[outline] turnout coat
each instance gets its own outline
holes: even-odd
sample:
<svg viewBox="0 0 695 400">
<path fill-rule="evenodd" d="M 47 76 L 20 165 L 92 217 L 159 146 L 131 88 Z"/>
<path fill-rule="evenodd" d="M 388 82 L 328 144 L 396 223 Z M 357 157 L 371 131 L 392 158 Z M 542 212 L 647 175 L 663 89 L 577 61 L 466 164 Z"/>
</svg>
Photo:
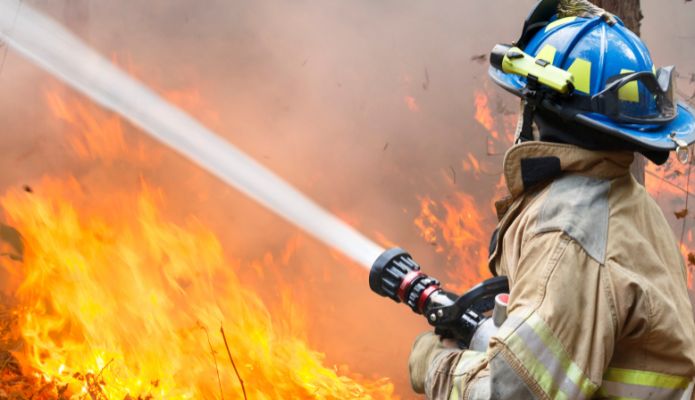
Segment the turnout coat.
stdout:
<svg viewBox="0 0 695 400">
<path fill-rule="evenodd" d="M 493 273 L 508 276 L 510 284 L 509 317 L 492 339 L 486 352 L 445 348 L 434 334 L 428 332 L 417 339 L 410 357 L 411 382 L 416 391 L 423 392 L 432 399 L 691 399 L 695 374 L 695 324 L 687 287 L 687 270 L 672 232 L 659 207 L 628 171 L 634 156 L 629 152 L 595 152 L 564 144 L 541 142 L 529 142 L 511 147 L 505 157 L 504 172 L 510 196 L 497 204 L 499 223 L 491 245 L 490 265 Z"/>
</svg>

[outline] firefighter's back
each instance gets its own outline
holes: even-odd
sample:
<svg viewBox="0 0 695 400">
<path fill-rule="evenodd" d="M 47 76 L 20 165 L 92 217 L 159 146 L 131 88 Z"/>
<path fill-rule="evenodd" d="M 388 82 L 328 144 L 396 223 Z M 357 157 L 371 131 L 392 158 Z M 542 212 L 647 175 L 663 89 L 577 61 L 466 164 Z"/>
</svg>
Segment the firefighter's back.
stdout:
<svg viewBox="0 0 695 400">
<path fill-rule="evenodd" d="M 680 399 L 695 375 L 695 326 L 687 285 L 688 274 L 676 240 L 660 208 L 641 185 L 637 184 L 631 176 L 625 176 L 611 181 L 605 268 L 608 274 L 614 301 L 618 329 L 614 352 L 607 369 L 600 393 L 629 398 Z"/>
</svg>

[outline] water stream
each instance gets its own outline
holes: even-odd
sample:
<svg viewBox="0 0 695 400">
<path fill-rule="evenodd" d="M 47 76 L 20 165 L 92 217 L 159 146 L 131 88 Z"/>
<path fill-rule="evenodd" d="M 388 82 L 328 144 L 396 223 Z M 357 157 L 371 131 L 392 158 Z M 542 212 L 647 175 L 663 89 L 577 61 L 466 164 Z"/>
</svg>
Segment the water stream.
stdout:
<svg viewBox="0 0 695 400">
<path fill-rule="evenodd" d="M 20 0 L 0 0 L 0 39 L 50 73 L 103 106 L 116 112 L 159 141 L 170 147 L 206 170 L 329 246 L 340 251 L 368 269 L 382 251 L 381 247 L 330 213 L 293 187 L 277 175 L 220 137 L 182 110 L 163 99 L 152 90 L 117 67 L 55 21 Z"/>
</svg>

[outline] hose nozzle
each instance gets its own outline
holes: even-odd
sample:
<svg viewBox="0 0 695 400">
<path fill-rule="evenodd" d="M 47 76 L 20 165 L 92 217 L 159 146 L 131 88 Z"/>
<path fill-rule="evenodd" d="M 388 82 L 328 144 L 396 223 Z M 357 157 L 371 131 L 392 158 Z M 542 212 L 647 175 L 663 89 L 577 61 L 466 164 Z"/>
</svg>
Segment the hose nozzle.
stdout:
<svg viewBox="0 0 695 400">
<path fill-rule="evenodd" d="M 398 248 L 392 248 L 381 254 L 374 263 L 371 269 L 369 278 L 370 288 L 379 295 L 390 298 L 395 301 L 405 303 L 416 313 L 423 314 L 432 296 L 442 292 L 439 281 L 421 272 L 420 267 L 405 250 Z"/>
<path fill-rule="evenodd" d="M 379 295 L 390 298 L 398 303 L 405 303 L 416 313 L 425 316 L 429 324 L 435 327 L 435 333 L 445 337 L 457 339 L 462 347 L 468 348 L 476 331 L 490 315 L 495 304 L 495 296 L 500 293 L 508 293 L 509 289 L 506 277 L 497 277 L 487 280 L 476 286 L 460 297 L 442 289 L 439 281 L 421 272 L 420 267 L 404 249 L 394 248 L 382 253 L 373 264 L 369 276 L 370 289 Z M 498 315 L 497 321 L 503 319 L 503 315 Z"/>
</svg>

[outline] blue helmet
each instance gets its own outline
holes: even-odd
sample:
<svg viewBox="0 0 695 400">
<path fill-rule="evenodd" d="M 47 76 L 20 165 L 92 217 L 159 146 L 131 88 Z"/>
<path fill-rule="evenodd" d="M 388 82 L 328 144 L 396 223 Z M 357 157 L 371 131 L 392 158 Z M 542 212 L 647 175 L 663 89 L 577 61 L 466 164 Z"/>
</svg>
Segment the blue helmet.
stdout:
<svg viewBox="0 0 695 400">
<path fill-rule="evenodd" d="M 632 143 L 635 148 L 646 150 L 667 151 L 677 149 L 695 142 L 695 118 L 692 110 L 684 104 L 675 102 L 675 72 L 673 67 L 656 69 L 646 45 L 618 19 L 607 14 L 563 17 L 557 17 L 557 1 L 541 1 L 526 22 L 521 39 L 515 43 L 516 47 L 542 65 L 547 63 L 571 74 L 570 92 L 565 94 L 554 93 L 537 102 L 537 106 L 553 111 L 564 118 Z M 502 68 L 492 66 L 489 71 L 491 77 L 498 85 L 520 97 L 528 99 L 529 85 L 538 83 L 538 78 L 531 79 L 523 74 L 505 72 Z"/>
</svg>

